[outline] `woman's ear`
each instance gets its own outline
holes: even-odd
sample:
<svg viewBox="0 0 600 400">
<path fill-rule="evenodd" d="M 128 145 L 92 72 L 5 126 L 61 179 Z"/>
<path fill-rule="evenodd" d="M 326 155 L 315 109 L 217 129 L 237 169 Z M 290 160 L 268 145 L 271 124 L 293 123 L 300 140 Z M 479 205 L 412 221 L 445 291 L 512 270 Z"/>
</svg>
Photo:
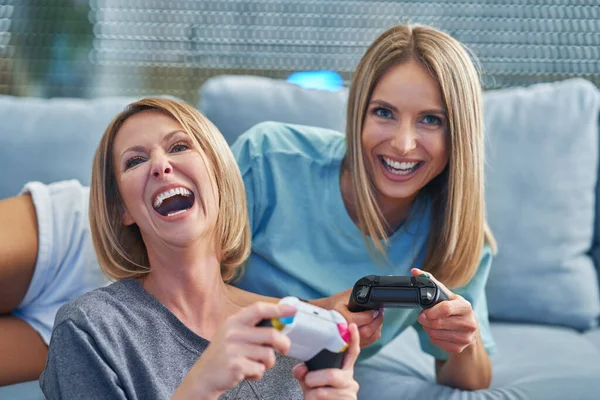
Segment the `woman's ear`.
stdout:
<svg viewBox="0 0 600 400">
<path fill-rule="evenodd" d="M 122 207 L 121 216 L 122 214 L 122 221 L 123 225 L 128 226 L 133 225 L 135 222 L 125 207 Z"/>
</svg>

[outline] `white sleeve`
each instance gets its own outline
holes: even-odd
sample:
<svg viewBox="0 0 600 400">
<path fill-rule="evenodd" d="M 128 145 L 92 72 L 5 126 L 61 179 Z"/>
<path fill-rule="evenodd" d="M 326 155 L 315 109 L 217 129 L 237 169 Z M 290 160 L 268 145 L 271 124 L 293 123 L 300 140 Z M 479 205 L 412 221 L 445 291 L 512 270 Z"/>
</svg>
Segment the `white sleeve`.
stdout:
<svg viewBox="0 0 600 400">
<path fill-rule="evenodd" d="M 96 288 L 110 283 L 102 272 L 97 262 L 91 238 L 88 217 L 89 188 L 82 186 L 78 181 L 70 180 L 53 183 L 48 185 L 38 182 L 31 182 L 25 185 L 22 192 L 31 194 L 36 211 L 38 227 L 38 253 L 33 277 L 27 292 L 22 302 L 13 314 L 29 323 L 42 337 L 48 345 L 56 313 L 59 307 L 69 300 Z"/>
</svg>

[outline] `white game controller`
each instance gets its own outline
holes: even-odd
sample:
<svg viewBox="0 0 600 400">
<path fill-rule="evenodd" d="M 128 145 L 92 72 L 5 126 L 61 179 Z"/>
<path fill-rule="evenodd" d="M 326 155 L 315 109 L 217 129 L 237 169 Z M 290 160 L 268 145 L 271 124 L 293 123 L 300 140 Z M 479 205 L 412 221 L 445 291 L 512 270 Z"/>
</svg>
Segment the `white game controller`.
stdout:
<svg viewBox="0 0 600 400">
<path fill-rule="evenodd" d="M 296 358 L 305 362 L 310 371 L 327 368 L 340 368 L 350 340 L 350 335 L 347 322 L 341 314 L 334 310 L 326 310 L 303 301 L 295 297 L 289 296 L 281 299 L 279 303 L 294 306 L 297 310 L 296 315 L 289 317 L 276 318 L 261 321 L 258 326 L 270 326 L 281 331 L 291 339 L 291 346 L 287 355 Z"/>
</svg>

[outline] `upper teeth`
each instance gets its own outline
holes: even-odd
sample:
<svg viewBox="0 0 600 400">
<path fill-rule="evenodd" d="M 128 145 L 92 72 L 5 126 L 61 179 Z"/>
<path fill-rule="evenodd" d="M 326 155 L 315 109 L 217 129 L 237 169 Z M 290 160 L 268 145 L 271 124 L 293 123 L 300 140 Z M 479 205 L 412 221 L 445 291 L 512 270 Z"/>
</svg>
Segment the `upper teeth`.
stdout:
<svg viewBox="0 0 600 400">
<path fill-rule="evenodd" d="M 413 168 L 419 163 L 417 162 L 400 162 L 390 159 L 386 157 L 383 157 L 384 160 L 390 167 L 401 170 L 408 170 Z"/>
<path fill-rule="evenodd" d="M 164 200 L 174 196 L 176 195 L 191 196 L 192 192 L 191 191 L 187 189 L 182 187 L 177 187 L 179 188 L 175 188 L 168 190 L 167 190 L 159 194 L 154 201 L 153 206 L 156 208 L 160 206 Z"/>
</svg>

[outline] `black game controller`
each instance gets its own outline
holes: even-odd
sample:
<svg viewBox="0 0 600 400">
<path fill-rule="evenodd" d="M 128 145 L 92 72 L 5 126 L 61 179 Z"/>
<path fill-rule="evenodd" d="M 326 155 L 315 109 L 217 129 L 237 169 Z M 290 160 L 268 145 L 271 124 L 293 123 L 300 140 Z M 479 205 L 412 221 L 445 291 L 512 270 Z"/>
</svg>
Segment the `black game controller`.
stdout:
<svg viewBox="0 0 600 400">
<path fill-rule="evenodd" d="M 421 308 L 425 309 L 430 308 L 442 301 L 449 300 L 447 296 L 433 280 L 423 276 L 414 277 L 406 276 L 381 276 L 369 275 L 358 280 L 355 284 L 350 296 L 349 305 L 349 310 L 355 312 L 385 308 Z"/>
</svg>

